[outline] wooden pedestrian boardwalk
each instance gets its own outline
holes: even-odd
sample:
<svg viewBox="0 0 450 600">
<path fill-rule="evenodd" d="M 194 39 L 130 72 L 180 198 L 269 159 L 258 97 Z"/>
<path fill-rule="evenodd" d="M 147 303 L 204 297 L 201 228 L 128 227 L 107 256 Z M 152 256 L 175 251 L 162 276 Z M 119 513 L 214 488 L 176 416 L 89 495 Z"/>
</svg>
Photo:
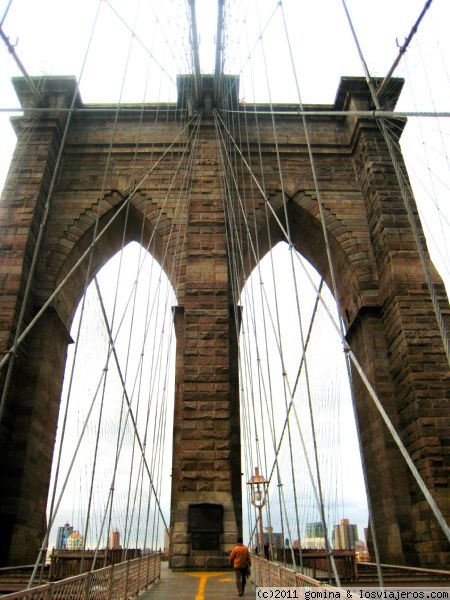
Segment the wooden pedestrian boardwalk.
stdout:
<svg viewBox="0 0 450 600">
<path fill-rule="evenodd" d="M 226 571 L 215 571 L 213 572 L 203 571 L 172 572 L 165 561 L 161 566 L 161 579 L 153 584 L 148 590 L 139 596 L 139 600 L 222 600 L 238 598 L 238 593 L 236 588 L 234 572 L 232 570 Z M 255 588 L 252 583 L 248 582 L 243 597 L 252 598 L 255 593 Z"/>
</svg>

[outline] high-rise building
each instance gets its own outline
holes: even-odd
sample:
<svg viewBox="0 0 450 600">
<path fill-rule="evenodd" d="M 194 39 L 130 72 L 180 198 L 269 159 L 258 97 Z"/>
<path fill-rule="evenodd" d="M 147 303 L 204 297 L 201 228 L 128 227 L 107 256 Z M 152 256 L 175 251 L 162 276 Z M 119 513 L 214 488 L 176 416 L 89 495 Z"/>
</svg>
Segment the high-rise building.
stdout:
<svg viewBox="0 0 450 600">
<path fill-rule="evenodd" d="M 73 531 L 68 537 L 66 542 L 66 546 L 67 550 L 78 550 L 83 548 L 84 542 L 83 536 L 77 531 Z"/>
<path fill-rule="evenodd" d="M 109 541 L 109 549 L 119 549 L 120 547 L 120 532 L 117 530 L 112 530 L 110 534 Z"/>
<path fill-rule="evenodd" d="M 324 537 L 324 530 L 323 523 L 321 522 L 314 522 L 310 523 L 306 523 L 306 537 L 309 538 L 315 538 Z"/>
<path fill-rule="evenodd" d="M 73 531 L 73 527 L 67 522 L 64 526 L 58 528 L 56 543 L 56 549 L 67 549 L 67 540 L 69 536 Z"/>
<path fill-rule="evenodd" d="M 355 548 L 355 545 L 358 540 L 358 530 L 356 524 L 350 524 L 349 519 L 341 519 L 340 525 L 335 525 L 333 534 L 334 542 L 334 548 L 343 550 L 344 549 L 351 549 Z"/>
<path fill-rule="evenodd" d="M 321 549 L 326 547 L 325 535 L 324 531 L 324 527 L 322 522 L 312 522 L 306 524 L 305 533 L 305 537 L 303 540 L 302 547 L 306 549 Z"/>
</svg>

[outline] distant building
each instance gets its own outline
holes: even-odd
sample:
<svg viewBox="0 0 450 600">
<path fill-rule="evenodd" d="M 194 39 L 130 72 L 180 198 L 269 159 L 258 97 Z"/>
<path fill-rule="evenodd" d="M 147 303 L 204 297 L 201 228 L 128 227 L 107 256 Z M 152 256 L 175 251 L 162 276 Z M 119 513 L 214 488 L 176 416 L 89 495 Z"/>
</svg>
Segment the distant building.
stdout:
<svg viewBox="0 0 450 600">
<path fill-rule="evenodd" d="M 370 558 L 368 550 L 366 544 L 361 540 L 357 540 L 356 544 L 355 545 L 355 551 L 356 561 L 359 562 L 369 562 Z"/>
<path fill-rule="evenodd" d="M 84 540 L 82 535 L 77 531 L 73 531 L 67 538 L 66 547 L 67 550 L 75 550 L 82 549 L 84 545 Z"/>
<path fill-rule="evenodd" d="M 307 538 L 315 538 L 324 537 L 324 530 L 323 523 L 321 522 L 314 522 L 312 523 L 307 523 L 305 532 Z"/>
<path fill-rule="evenodd" d="M 56 549 L 66 549 L 67 540 L 70 535 L 73 531 L 73 527 L 67 523 L 63 526 L 58 528 L 57 534 L 56 545 Z"/>
<path fill-rule="evenodd" d="M 302 543 L 302 547 L 306 549 L 321 549 L 326 548 L 326 544 L 325 537 L 324 527 L 322 522 L 314 522 L 306 524 L 305 533 L 305 537 Z"/>
<path fill-rule="evenodd" d="M 350 524 L 349 519 L 342 519 L 339 525 L 335 525 L 334 528 L 333 538 L 334 540 L 334 548 L 342 550 L 349 549 L 354 549 L 356 544 L 358 540 L 358 530 L 356 524 Z"/>
<path fill-rule="evenodd" d="M 109 549 L 120 549 L 120 533 L 118 530 L 114 530 L 110 532 L 109 545 Z"/>
</svg>

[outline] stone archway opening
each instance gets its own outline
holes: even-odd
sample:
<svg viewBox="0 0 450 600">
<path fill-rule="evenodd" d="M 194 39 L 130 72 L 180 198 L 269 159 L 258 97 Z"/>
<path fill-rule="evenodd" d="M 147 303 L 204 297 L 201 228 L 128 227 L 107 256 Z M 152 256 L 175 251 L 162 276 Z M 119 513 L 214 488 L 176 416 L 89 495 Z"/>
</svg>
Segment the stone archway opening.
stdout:
<svg viewBox="0 0 450 600">
<path fill-rule="evenodd" d="M 316 495 L 318 489 L 317 472 L 321 473 L 321 496 L 330 543 L 333 547 L 333 528 L 345 517 L 358 526 L 359 539 L 364 541 L 368 518 L 366 494 L 352 398 L 342 343 L 327 311 L 338 320 L 335 301 L 328 287 L 314 267 L 295 250 L 291 251 L 286 243 L 279 242 L 261 260 L 247 280 L 241 294 L 242 317 L 240 343 L 241 408 L 242 430 L 245 436 L 243 458 L 246 475 L 251 474 L 257 464 L 267 478 L 271 474 L 270 500 L 264 519 L 265 537 L 276 548 L 281 538 L 294 548 L 326 548 L 321 511 Z M 311 532 L 313 523 L 319 523 L 322 534 L 313 539 Z M 244 513 L 244 520 L 255 523 L 248 509 Z M 279 483 L 283 486 L 284 498 L 279 495 Z M 316 299 L 319 289 L 324 303 Z M 285 426 L 287 413 L 289 417 L 289 427 Z M 289 516 L 284 512 L 289 505 Z M 314 443 L 318 448 L 315 456 Z"/>
<path fill-rule="evenodd" d="M 90 549 L 107 548 L 112 532 L 119 532 L 121 546 L 128 548 L 164 548 L 164 520 L 159 512 L 158 503 L 167 511 L 164 516 L 167 524 L 169 517 L 174 381 L 175 341 L 173 327 L 172 308 L 176 303 L 175 292 L 157 261 L 138 242 L 130 242 L 101 268 L 81 299 L 75 312 L 70 332 L 73 342 L 69 348 L 65 371 L 47 512 L 48 520 L 59 502 L 48 544 L 50 548 L 58 544 L 58 530 L 66 523 L 81 534 L 85 546 Z M 145 448 L 145 465 L 140 451 Z"/>
</svg>

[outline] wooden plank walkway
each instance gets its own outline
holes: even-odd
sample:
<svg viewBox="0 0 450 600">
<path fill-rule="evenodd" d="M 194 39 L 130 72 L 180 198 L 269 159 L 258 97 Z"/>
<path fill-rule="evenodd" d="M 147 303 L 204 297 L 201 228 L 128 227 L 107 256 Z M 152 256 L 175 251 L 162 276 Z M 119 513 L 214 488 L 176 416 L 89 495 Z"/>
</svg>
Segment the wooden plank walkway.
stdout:
<svg viewBox="0 0 450 600">
<path fill-rule="evenodd" d="M 234 572 L 232 570 L 211 572 L 205 571 L 199 571 L 173 572 L 168 567 L 167 562 L 161 563 L 161 579 L 151 586 L 148 591 L 144 592 L 139 596 L 139 600 L 224 600 L 238 598 L 238 593 L 236 588 Z M 246 587 L 245 592 L 243 597 L 253 598 L 255 594 L 255 586 L 248 581 Z"/>
</svg>

